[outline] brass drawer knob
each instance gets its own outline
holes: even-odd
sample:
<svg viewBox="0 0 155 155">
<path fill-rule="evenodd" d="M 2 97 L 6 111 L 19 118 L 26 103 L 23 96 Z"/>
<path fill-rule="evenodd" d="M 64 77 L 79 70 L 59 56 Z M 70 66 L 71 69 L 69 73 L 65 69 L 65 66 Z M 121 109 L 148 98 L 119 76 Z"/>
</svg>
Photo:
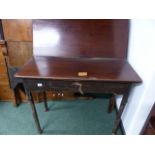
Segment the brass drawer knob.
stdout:
<svg viewBox="0 0 155 155">
<path fill-rule="evenodd" d="M 78 76 L 81 77 L 87 77 L 88 75 L 88 73 L 86 72 L 78 72 Z"/>
</svg>

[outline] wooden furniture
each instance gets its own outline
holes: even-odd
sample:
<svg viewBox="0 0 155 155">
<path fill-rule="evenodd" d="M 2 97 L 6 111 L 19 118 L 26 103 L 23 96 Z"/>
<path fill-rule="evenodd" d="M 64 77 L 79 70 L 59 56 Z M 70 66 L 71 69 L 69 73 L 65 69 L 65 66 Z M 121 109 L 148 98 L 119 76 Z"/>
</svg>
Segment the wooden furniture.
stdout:
<svg viewBox="0 0 155 155">
<path fill-rule="evenodd" d="M 13 77 L 16 72 L 31 58 L 33 52 L 32 47 L 32 20 L 30 19 L 1 19 L 3 27 L 0 27 L 1 29 L 4 33 L 4 38 L 3 36 L 4 43 L 2 48 L 5 48 L 6 50 L 5 56 L 2 55 L 2 57 L 6 58 L 5 68 L 8 70 L 8 76 L 6 72 L 6 75 L 7 79 L 5 79 L 10 85 L 11 89 L 8 87 L 7 89 L 10 91 L 5 91 L 5 96 L 3 95 L 1 96 L 1 100 L 8 100 L 13 101 L 15 106 L 16 106 L 20 103 L 26 101 L 26 97 L 23 91 L 22 92 L 22 87 L 21 80 L 16 79 Z M 64 92 L 46 92 L 47 100 L 55 99 L 70 98 L 74 98 L 74 96 L 72 93 Z M 44 99 L 44 94 L 42 93 L 37 93 L 33 92 L 33 97 L 36 102 L 42 102 Z M 15 94 L 13 98 L 11 94 L 9 93 Z M 8 77 L 9 75 L 9 80 Z"/>
<path fill-rule="evenodd" d="M 14 100 L 14 94 L 10 88 L 8 76 L 6 64 L 5 59 L 3 55 L 3 48 L 4 42 L 2 41 L 0 41 L 0 99 L 1 101 L 5 101 Z"/>
<path fill-rule="evenodd" d="M 3 33 L 1 19 L 0 22 L 0 100 L 3 101 L 8 101 L 13 100 L 14 102 L 14 94 L 10 88 L 9 82 L 7 69 L 6 64 L 5 58 L 4 56 L 6 53 L 5 43 Z"/>
<path fill-rule="evenodd" d="M 14 76 L 23 80 L 27 95 L 31 104 L 32 111 L 38 132 L 42 132 L 39 121 L 34 102 L 32 97 L 31 92 L 35 91 L 56 90 L 62 91 L 65 90 L 73 92 L 78 92 L 82 94 L 87 93 L 99 93 L 118 94 L 122 94 L 123 96 L 120 107 L 117 114 L 112 133 L 115 134 L 120 123 L 121 117 L 127 101 L 131 86 L 134 83 L 142 82 L 140 78 L 126 60 L 127 55 L 128 33 L 129 24 L 128 20 L 34 20 L 33 27 L 33 45 L 34 55 L 26 65 Z M 86 72 L 88 76 L 79 76 L 79 72 Z M 46 104 L 44 108 L 48 108 Z"/>
<path fill-rule="evenodd" d="M 23 66 L 32 55 L 32 27 L 31 20 L 24 20 L 6 19 L 2 19 L 0 22 L 1 22 L 1 26 L 2 34 L 4 35 L 2 39 L 3 41 L 3 45 L 1 45 L 1 48 L 5 51 L 2 56 L 5 62 L 4 65 L 6 69 L 6 73 L 5 73 L 7 78 L 5 80 L 7 81 L 8 85 L 7 87 L 9 91 L 5 91 L 5 96 L 8 96 L 5 99 L 4 94 L 1 99 L 2 100 L 13 100 L 15 106 L 16 106 L 23 101 L 26 100 L 24 93 L 21 88 L 22 88 L 22 79 L 18 79 L 14 78 L 14 74 Z M 4 89 L 1 90 L 4 92 Z"/>
<path fill-rule="evenodd" d="M 4 36 L 4 38 L 7 44 L 7 48 L 10 66 L 15 67 L 21 67 L 31 58 L 32 54 L 32 21 L 30 20 L 20 19 L 3 19 L 2 21 Z M 18 58 L 18 62 L 17 60 Z"/>
</svg>

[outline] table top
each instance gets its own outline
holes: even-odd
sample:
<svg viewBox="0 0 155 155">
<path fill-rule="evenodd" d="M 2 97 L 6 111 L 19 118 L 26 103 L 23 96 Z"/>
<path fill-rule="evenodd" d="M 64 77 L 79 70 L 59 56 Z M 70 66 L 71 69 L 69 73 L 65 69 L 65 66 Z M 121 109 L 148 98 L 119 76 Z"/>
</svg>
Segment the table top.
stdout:
<svg viewBox="0 0 155 155">
<path fill-rule="evenodd" d="M 127 61 L 123 59 L 99 58 L 61 58 L 57 57 L 41 56 L 33 56 L 26 65 L 24 65 L 22 69 L 16 75 L 15 73 L 15 77 L 26 79 L 43 79 L 64 80 L 74 80 L 95 81 L 114 82 L 127 82 L 134 83 L 141 82 L 140 78 Z M 78 76 L 78 72 L 87 72 L 88 76 L 86 77 L 80 77 Z"/>
<path fill-rule="evenodd" d="M 77 80 L 113 82 L 131 82 L 129 83 L 141 82 L 141 79 L 126 60 L 127 54 L 128 39 L 129 21 L 127 20 L 100 20 L 96 19 L 90 20 L 84 20 L 80 19 L 72 20 L 58 20 L 33 20 L 33 48 L 34 56 L 30 60 L 15 76 L 19 78 L 36 79 L 42 79 L 65 80 Z M 87 76 L 80 76 L 77 74 L 83 72 L 87 73 Z"/>
<path fill-rule="evenodd" d="M 98 57 L 119 58 L 126 59 L 127 56 L 128 42 L 129 20 L 125 19 L 50 19 L 38 20 L 34 19 L 33 22 L 33 54 L 37 56 L 43 56 L 66 57 L 75 57 L 73 58 L 82 57 L 91 57 L 89 58 Z"/>
</svg>

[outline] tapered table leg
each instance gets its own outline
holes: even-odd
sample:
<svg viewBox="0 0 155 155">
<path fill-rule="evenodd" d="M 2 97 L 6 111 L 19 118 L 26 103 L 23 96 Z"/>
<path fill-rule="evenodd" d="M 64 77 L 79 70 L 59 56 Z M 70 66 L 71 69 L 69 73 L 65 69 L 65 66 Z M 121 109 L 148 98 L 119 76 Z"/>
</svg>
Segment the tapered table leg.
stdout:
<svg viewBox="0 0 155 155">
<path fill-rule="evenodd" d="M 48 109 L 47 98 L 45 90 L 43 93 L 44 101 L 45 112 L 46 112 L 50 109 Z"/>
<path fill-rule="evenodd" d="M 117 132 L 118 127 L 120 123 L 122 114 L 127 102 L 129 94 L 129 91 L 127 91 L 123 96 L 119 109 L 115 120 L 113 129 L 112 130 L 112 134 L 116 134 Z"/>
<path fill-rule="evenodd" d="M 28 92 L 28 97 L 31 107 L 33 116 L 35 123 L 35 124 L 37 128 L 38 133 L 41 134 L 42 132 L 39 121 L 37 113 L 34 102 L 31 92 Z"/>
</svg>

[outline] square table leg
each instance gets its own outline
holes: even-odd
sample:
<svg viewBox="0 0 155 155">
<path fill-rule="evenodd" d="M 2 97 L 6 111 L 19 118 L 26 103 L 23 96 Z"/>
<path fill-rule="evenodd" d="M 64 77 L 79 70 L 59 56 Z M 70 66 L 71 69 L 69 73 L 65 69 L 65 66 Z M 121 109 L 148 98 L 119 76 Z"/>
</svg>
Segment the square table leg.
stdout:
<svg viewBox="0 0 155 155">
<path fill-rule="evenodd" d="M 47 98 L 45 90 L 43 93 L 44 103 L 45 112 L 46 112 L 50 109 L 48 109 Z"/>
<path fill-rule="evenodd" d="M 110 97 L 110 99 L 108 108 L 107 112 L 108 110 L 108 113 L 111 113 L 116 105 L 115 93 L 114 95 L 113 93 Z"/>
<path fill-rule="evenodd" d="M 125 107 L 126 106 L 129 94 L 129 90 L 125 92 L 122 99 L 118 112 L 116 116 L 115 123 L 114 121 L 114 126 L 112 130 L 112 133 L 113 135 L 116 134 L 118 128 L 121 121 L 121 117 Z"/>
<path fill-rule="evenodd" d="M 32 111 L 33 119 L 34 117 L 35 124 L 37 128 L 38 133 L 41 134 L 42 132 L 40 125 L 40 124 L 37 113 L 34 102 L 31 92 L 28 92 L 28 99 L 30 103 Z"/>
</svg>

